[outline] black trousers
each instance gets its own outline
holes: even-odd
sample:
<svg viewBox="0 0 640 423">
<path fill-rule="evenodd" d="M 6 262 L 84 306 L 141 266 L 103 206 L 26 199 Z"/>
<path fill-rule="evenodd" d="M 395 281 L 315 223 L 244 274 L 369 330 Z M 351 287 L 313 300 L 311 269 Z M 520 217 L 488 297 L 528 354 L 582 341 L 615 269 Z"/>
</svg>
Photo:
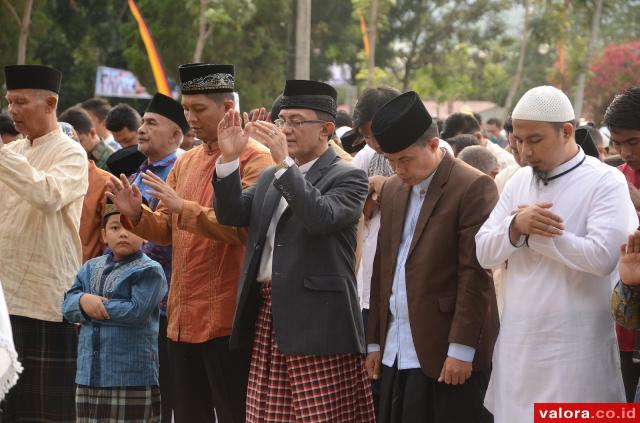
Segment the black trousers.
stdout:
<svg viewBox="0 0 640 423">
<path fill-rule="evenodd" d="M 171 388 L 175 423 L 214 423 L 216 414 L 219 423 L 245 423 L 246 394 L 250 354 L 249 345 L 237 350 L 229 350 L 229 337 L 221 337 L 204 343 L 192 344 L 167 340 L 170 365 Z"/>
<path fill-rule="evenodd" d="M 633 403 L 640 376 L 640 363 L 633 363 L 633 352 L 620 352 L 621 368 L 627 403 Z"/>
<path fill-rule="evenodd" d="M 449 385 L 425 376 L 421 369 L 397 370 L 397 366 L 391 367 L 382 365 L 380 399 L 378 417 L 378 423 L 493 423 L 493 417 L 489 411 L 484 408 L 483 402 L 489 379 L 488 372 L 473 372 L 471 378 L 461 385 Z"/>
<path fill-rule="evenodd" d="M 171 423 L 172 421 L 173 407 L 171 382 L 170 363 L 168 352 L 167 325 L 167 317 L 161 315 L 159 321 L 158 349 L 159 359 L 159 380 L 161 396 L 161 401 L 162 423 Z"/>
</svg>

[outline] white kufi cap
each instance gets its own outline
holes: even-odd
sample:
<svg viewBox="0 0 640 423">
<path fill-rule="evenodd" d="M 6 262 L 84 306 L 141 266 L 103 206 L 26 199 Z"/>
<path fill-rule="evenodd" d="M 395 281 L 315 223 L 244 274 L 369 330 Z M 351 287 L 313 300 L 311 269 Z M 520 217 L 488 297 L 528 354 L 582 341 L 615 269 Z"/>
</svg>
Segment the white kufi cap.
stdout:
<svg viewBox="0 0 640 423">
<path fill-rule="evenodd" d="M 512 113 L 512 119 L 548 122 L 567 122 L 575 120 L 575 114 L 571 103 L 568 97 L 560 90 L 551 86 L 540 86 L 531 89 L 523 95 L 516 105 Z"/>
</svg>

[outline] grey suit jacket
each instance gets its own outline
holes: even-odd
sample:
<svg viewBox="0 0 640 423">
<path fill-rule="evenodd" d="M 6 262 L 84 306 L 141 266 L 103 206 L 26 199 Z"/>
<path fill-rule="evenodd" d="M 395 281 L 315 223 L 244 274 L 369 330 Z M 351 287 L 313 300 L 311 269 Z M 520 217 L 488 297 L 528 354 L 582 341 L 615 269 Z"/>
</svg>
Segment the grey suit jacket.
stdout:
<svg viewBox="0 0 640 423">
<path fill-rule="evenodd" d="M 272 267 L 272 307 L 275 335 L 280 350 L 285 354 L 319 355 L 345 353 L 365 352 L 364 335 L 358 299 L 355 275 L 355 255 L 357 226 L 368 191 L 368 182 L 365 173 L 342 161 L 330 147 L 316 162 L 304 177 L 296 166 L 288 169 L 281 177 L 276 179 L 274 167 L 264 170 L 255 185 L 242 191 L 238 171 L 219 180 L 214 172 L 213 180 L 215 199 L 213 204 L 219 223 L 232 226 L 250 226 L 230 344 L 232 348 L 253 339 L 256 316 L 261 302 L 257 274 L 269 224 L 278 203 L 283 195 L 288 204 L 276 227 Z"/>
</svg>

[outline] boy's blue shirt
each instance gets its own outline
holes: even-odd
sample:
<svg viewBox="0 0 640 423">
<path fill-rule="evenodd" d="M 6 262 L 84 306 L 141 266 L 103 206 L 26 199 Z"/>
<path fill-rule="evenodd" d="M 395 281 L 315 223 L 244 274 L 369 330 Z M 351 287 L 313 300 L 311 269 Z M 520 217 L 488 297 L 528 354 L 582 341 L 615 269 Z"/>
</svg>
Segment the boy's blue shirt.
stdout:
<svg viewBox="0 0 640 423">
<path fill-rule="evenodd" d="M 89 260 L 80 269 L 70 290 L 66 293 L 62 308 L 64 317 L 70 322 L 81 324 L 78 347 L 76 384 L 97 387 L 158 386 L 158 356 L 157 345 L 159 314 L 159 304 L 167 290 L 167 283 L 161 266 L 143 253 L 139 251 L 117 262 L 111 253 Z M 92 294 L 109 298 L 105 306 L 110 320 L 92 320 L 81 310 L 79 302 L 82 294 Z"/>
</svg>

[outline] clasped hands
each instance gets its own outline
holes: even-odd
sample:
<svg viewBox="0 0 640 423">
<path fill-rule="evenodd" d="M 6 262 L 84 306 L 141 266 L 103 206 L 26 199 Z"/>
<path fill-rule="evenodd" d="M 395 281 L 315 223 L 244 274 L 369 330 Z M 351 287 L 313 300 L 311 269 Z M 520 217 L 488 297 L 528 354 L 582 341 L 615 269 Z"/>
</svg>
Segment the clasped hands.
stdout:
<svg viewBox="0 0 640 423">
<path fill-rule="evenodd" d="M 286 136 L 275 124 L 265 121 L 267 114 L 266 108 L 261 108 L 249 119 L 247 113 L 244 113 L 244 120 L 245 126 L 243 130 L 242 125 L 243 120 L 238 111 L 232 110 L 227 111 L 225 115 L 218 125 L 218 145 L 221 152 L 221 163 L 227 163 L 236 160 L 240 155 L 246 146 L 250 137 L 256 140 L 267 147 L 270 151 L 273 159 L 276 164 L 283 162 L 288 155 L 288 149 Z"/>
<path fill-rule="evenodd" d="M 515 213 L 515 217 L 511 226 L 510 233 L 510 237 L 512 241 L 517 240 L 523 235 L 538 235 L 549 238 L 563 235 L 564 227 L 563 219 L 549 210 L 554 205 L 549 202 L 542 202 L 531 205 L 519 205 Z"/>
</svg>

